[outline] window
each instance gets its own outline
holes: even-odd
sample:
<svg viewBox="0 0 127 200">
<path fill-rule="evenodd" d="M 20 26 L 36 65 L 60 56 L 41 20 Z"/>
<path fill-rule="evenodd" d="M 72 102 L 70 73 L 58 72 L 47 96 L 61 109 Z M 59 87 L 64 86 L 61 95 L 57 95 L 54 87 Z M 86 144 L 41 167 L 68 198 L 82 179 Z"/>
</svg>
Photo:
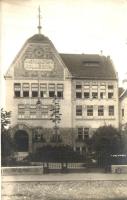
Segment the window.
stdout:
<svg viewBox="0 0 127 200">
<path fill-rule="evenodd" d="M 76 147 L 76 152 L 80 153 L 80 147 Z"/>
<path fill-rule="evenodd" d="M 93 106 L 87 106 L 87 116 L 93 116 Z"/>
<path fill-rule="evenodd" d="M 21 97 L 21 84 L 19 83 L 14 83 L 14 97 L 19 98 L 17 97 Z"/>
<path fill-rule="evenodd" d="M 80 98 L 78 99 L 82 98 L 82 85 L 80 84 L 76 84 L 76 98 Z"/>
<path fill-rule="evenodd" d="M 57 97 L 59 98 L 63 98 L 63 91 L 57 91 Z"/>
<path fill-rule="evenodd" d="M 55 95 L 55 91 L 49 91 L 49 97 L 53 98 Z"/>
<path fill-rule="evenodd" d="M 36 118 L 36 105 L 30 105 L 30 118 Z"/>
<path fill-rule="evenodd" d="M 49 97 L 53 98 L 55 95 L 55 84 L 49 84 L 48 88 L 49 90 Z"/>
<path fill-rule="evenodd" d="M 105 83 L 101 83 L 100 86 L 100 97 L 102 100 L 105 96 L 106 92 L 106 87 Z"/>
<path fill-rule="evenodd" d="M 19 104 L 18 107 L 18 118 L 22 119 L 23 118 L 25 117 L 25 108 L 24 104 Z"/>
<path fill-rule="evenodd" d="M 84 61 L 82 62 L 83 66 L 88 67 L 99 67 L 99 62 L 93 61 Z"/>
<path fill-rule="evenodd" d="M 32 91 L 32 97 L 38 97 L 38 91 Z"/>
<path fill-rule="evenodd" d="M 82 106 L 81 105 L 77 105 L 76 108 L 76 116 L 82 116 Z"/>
<path fill-rule="evenodd" d="M 104 116 L 104 106 L 98 106 L 98 116 Z"/>
<path fill-rule="evenodd" d="M 98 88 L 98 85 L 92 85 L 92 90 L 96 90 L 97 92 Z"/>
<path fill-rule="evenodd" d="M 23 97 L 29 97 L 29 91 L 23 91 Z"/>
<path fill-rule="evenodd" d="M 84 92 L 84 98 L 90 98 L 90 93 L 88 92 Z"/>
<path fill-rule="evenodd" d="M 98 97 L 98 93 L 96 92 L 92 92 L 92 98 L 97 99 Z"/>
<path fill-rule="evenodd" d="M 114 116 L 114 106 L 109 106 L 109 116 Z"/>
<path fill-rule="evenodd" d="M 43 135 L 39 133 L 35 133 L 33 136 L 33 141 L 36 142 L 45 142 L 44 136 Z"/>
<path fill-rule="evenodd" d="M 89 128 L 85 128 L 81 127 L 79 128 L 78 129 L 78 135 L 77 139 L 80 140 L 88 139 L 89 137 Z"/>
<path fill-rule="evenodd" d="M 104 92 L 100 92 L 100 98 L 103 99 L 104 97 L 105 92 L 104 94 Z"/>
<path fill-rule="evenodd" d="M 82 89 L 82 85 L 80 84 L 76 84 L 76 89 Z"/>
<path fill-rule="evenodd" d="M 42 118 L 48 118 L 48 113 L 49 109 L 48 105 L 42 105 Z"/>
<path fill-rule="evenodd" d="M 44 97 L 43 98 L 47 97 L 47 84 L 43 83 L 41 83 L 40 86 L 40 97 Z"/>
<path fill-rule="evenodd" d="M 113 93 L 111 92 L 108 93 L 108 97 L 109 99 L 113 98 Z"/>
<path fill-rule="evenodd" d="M 108 89 L 113 89 L 115 87 L 112 85 L 108 85 Z"/>
<path fill-rule="evenodd" d="M 84 139 L 88 139 L 89 137 L 89 128 L 84 128 Z"/>
<path fill-rule="evenodd" d="M 78 128 L 78 140 L 82 140 L 83 138 L 83 128 Z"/>
<path fill-rule="evenodd" d="M 17 98 L 21 96 L 20 91 L 15 91 L 15 97 Z"/>
<path fill-rule="evenodd" d="M 63 84 L 57 84 L 57 97 L 59 98 L 63 98 Z"/>
<path fill-rule="evenodd" d="M 32 97 L 38 97 L 38 88 L 39 90 L 38 85 L 37 83 L 32 83 L 31 86 L 32 93 Z"/>
<path fill-rule="evenodd" d="M 122 109 L 122 117 L 124 117 L 124 109 Z"/>
<path fill-rule="evenodd" d="M 82 92 L 76 92 L 76 98 L 80 98 L 81 100 L 82 96 Z"/>
<path fill-rule="evenodd" d="M 29 97 L 29 83 L 23 83 L 23 97 Z"/>
</svg>

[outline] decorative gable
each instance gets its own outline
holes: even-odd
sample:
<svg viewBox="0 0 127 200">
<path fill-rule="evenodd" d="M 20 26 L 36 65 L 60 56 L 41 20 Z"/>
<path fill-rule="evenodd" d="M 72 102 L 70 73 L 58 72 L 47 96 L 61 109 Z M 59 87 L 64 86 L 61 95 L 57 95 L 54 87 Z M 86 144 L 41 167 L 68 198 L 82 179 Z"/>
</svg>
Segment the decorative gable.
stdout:
<svg viewBox="0 0 127 200">
<path fill-rule="evenodd" d="M 28 40 L 12 64 L 9 71 L 8 71 L 6 77 L 7 75 L 8 78 L 9 74 L 15 79 L 39 79 L 37 78 L 47 80 L 53 79 L 56 80 L 63 80 L 65 75 L 65 71 L 69 73 L 67 68 L 65 66 L 61 58 L 57 52 L 51 41 L 46 38 L 46 40 L 43 40 L 39 42 Z M 10 74 L 10 69 L 12 72 Z M 13 68 L 13 72 L 12 70 Z"/>
</svg>

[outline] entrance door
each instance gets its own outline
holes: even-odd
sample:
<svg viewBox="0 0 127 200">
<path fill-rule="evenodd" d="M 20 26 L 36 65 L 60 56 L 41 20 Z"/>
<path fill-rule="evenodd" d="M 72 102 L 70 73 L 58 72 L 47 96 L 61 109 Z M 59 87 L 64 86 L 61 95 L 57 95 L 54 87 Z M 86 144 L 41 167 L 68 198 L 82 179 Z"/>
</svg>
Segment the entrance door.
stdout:
<svg viewBox="0 0 127 200">
<path fill-rule="evenodd" d="M 29 138 L 27 132 L 23 130 L 19 130 L 17 131 L 16 132 L 14 138 L 16 149 L 16 151 L 21 152 L 25 152 L 29 151 Z"/>
</svg>

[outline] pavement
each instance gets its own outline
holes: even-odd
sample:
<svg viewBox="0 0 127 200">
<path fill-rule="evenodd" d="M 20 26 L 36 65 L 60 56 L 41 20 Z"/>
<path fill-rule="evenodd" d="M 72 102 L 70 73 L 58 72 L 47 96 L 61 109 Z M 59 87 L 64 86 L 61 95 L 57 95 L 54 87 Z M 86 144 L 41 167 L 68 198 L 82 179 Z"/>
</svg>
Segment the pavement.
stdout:
<svg viewBox="0 0 127 200">
<path fill-rule="evenodd" d="M 34 175 L 15 175 L 11 176 L 3 175 L 1 177 L 1 181 L 4 182 L 57 182 L 74 181 L 127 181 L 127 174 L 117 174 L 99 173 L 74 173 L 64 174 L 60 174 L 56 173 L 58 174 L 52 174 Z"/>
</svg>

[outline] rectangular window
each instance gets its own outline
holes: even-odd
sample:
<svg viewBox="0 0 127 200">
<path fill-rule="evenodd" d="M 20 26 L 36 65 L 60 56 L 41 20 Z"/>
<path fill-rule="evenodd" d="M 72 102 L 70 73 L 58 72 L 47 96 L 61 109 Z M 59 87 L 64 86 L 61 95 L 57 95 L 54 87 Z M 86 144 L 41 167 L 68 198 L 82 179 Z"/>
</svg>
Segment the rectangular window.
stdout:
<svg viewBox="0 0 127 200">
<path fill-rule="evenodd" d="M 87 106 L 87 116 L 93 116 L 93 106 Z"/>
<path fill-rule="evenodd" d="M 29 97 L 29 83 L 23 83 L 23 97 Z"/>
<path fill-rule="evenodd" d="M 23 97 L 29 97 L 29 91 L 23 91 Z"/>
<path fill-rule="evenodd" d="M 88 92 L 84 92 L 84 98 L 90 98 L 90 93 Z"/>
<path fill-rule="evenodd" d="M 63 93 L 64 87 L 63 89 L 63 84 L 57 84 L 57 97 L 59 98 L 63 98 Z"/>
<path fill-rule="evenodd" d="M 49 84 L 48 88 L 49 90 L 49 97 L 52 98 L 55 96 L 55 84 Z"/>
<path fill-rule="evenodd" d="M 42 118 L 48 118 L 48 116 L 49 106 L 47 105 L 42 105 Z"/>
<path fill-rule="evenodd" d="M 57 91 L 57 97 L 59 98 L 63 98 L 63 91 Z"/>
<path fill-rule="evenodd" d="M 81 99 L 82 97 L 82 85 L 80 84 L 76 84 L 76 98 L 77 98 Z"/>
<path fill-rule="evenodd" d="M 55 91 L 49 91 L 49 97 L 52 98 L 55 96 Z"/>
<path fill-rule="evenodd" d="M 98 116 L 104 116 L 104 106 L 98 106 Z"/>
<path fill-rule="evenodd" d="M 89 128 L 84 128 L 84 139 L 88 139 L 89 137 Z"/>
<path fill-rule="evenodd" d="M 104 85 L 100 85 L 100 90 L 106 91 L 104 90 L 106 90 L 106 86 Z"/>
<path fill-rule="evenodd" d="M 76 108 L 76 116 L 82 116 L 82 105 L 77 105 Z"/>
<path fill-rule="evenodd" d="M 30 105 L 30 118 L 34 118 L 32 119 L 36 118 L 36 105 Z"/>
<path fill-rule="evenodd" d="M 104 92 L 100 92 L 100 98 L 103 99 L 105 94 Z"/>
<path fill-rule="evenodd" d="M 38 83 L 32 83 L 31 86 L 32 93 L 32 97 L 38 97 L 38 91 L 39 87 Z"/>
<path fill-rule="evenodd" d="M 21 97 L 21 84 L 19 83 L 14 83 L 14 97 L 19 98 L 17 97 Z"/>
<path fill-rule="evenodd" d="M 124 117 L 124 109 L 122 109 L 122 117 Z"/>
<path fill-rule="evenodd" d="M 108 85 L 108 89 L 112 89 L 111 90 L 115 87 L 112 85 Z"/>
<path fill-rule="evenodd" d="M 92 90 L 93 90 L 97 91 L 98 89 L 98 85 L 92 85 Z"/>
<path fill-rule="evenodd" d="M 22 119 L 23 118 L 25 117 L 25 108 L 24 104 L 19 104 L 18 107 L 18 118 Z"/>
<path fill-rule="evenodd" d="M 32 91 L 32 97 L 38 97 L 38 91 Z"/>
<path fill-rule="evenodd" d="M 108 97 L 109 99 L 113 98 L 113 93 L 111 92 L 108 93 Z"/>
<path fill-rule="evenodd" d="M 109 106 L 109 116 L 114 116 L 114 106 Z"/>
<path fill-rule="evenodd" d="M 97 99 L 98 97 L 98 93 L 96 92 L 92 92 L 92 98 Z"/>
<path fill-rule="evenodd" d="M 82 89 L 82 85 L 80 84 L 76 84 L 76 89 Z"/>
<path fill-rule="evenodd" d="M 82 92 L 76 92 L 76 98 L 77 98 L 81 99 L 82 97 Z"/>
<path fill-rule="evenodd" d="M 82 140 L 83 138 L 83 128 L 78 128 L 78 140 Z"/>
<path fill-rule="evenodd" d="M 40 97 L 44 98 L 47 97 L 47 84 L 43 83 L 41 83 L 40 86 Z"/>
</svg>

